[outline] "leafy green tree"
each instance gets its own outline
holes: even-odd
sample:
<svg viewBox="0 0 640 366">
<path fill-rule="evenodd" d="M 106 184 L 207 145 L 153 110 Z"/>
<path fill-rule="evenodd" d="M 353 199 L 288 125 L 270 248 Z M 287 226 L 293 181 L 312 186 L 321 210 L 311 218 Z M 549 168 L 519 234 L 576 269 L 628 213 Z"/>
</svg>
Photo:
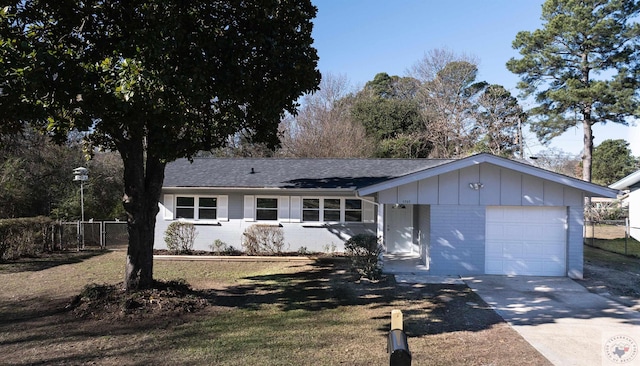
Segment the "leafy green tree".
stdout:
<svg viewBox="0 0 640 366">
<path fill-rule="evenodd" d="M 72 171 L 82 159 L 82 150 L 72 143 L 62 146 L 52 143 L 50 138 L 41 134 L 27 125 L 21 133 L 5 135 L 0 138 L 0 213 L 0 218 L 30 217 L 50 214 L 52 208 L 57 207 L 73 190 Z"/>
<path fill-rule="evenodd" d="M 604 141 L 593 150 L 593 182 L 603 185 L 609 185 L 621 179 L 637 170 L 640 162 L 632 156 L 631 151 L 629 147 L 629 143 L 622 139 L 615 140 L 609 139 Z"/>
<path fill-rule="evenodd" d="M 125 218 L 121 203 L 123 186 L 122 179 L 122 163 L 118 153 L 95 151 L 90 161 L 86 161 L 80 136 L 70 136 L 68 142 L 62 145 L 54 144 L 50 138 L 27 126 L 22 133 L 0 136 L 0 218 L 47 216 L 63 220 L 75 220 L 81 217 L 79 184 L 72 181 L 72 170 L 80 165 L 90 169 L 90 178 L 85 187 L 84 197 L 86 217 L 99 220 L 119 218 Z"/>
<path fill-rule="evenodd" d="M 512 96 L 510 92 L 500 85 L 492 84 L 486 88 L 476 101 L 476 129 L 475 133 L 478 137 L 475 150 L 479 152 L 487 152 L 496 155 L 508 157 L 515 156 L 519 151 L 521 159 L 523 154 L 522 147 L 522 126 L 526 120 L 526 117 L 516 98 Z"/>
<path fill-rule="evenodd" d="M 523 31 L 516 35 L 513 45 L 523 57 L 519 59 L 513 58 L 507 62 L 507 69 L 521 77 L 519 87 L 525 97 L 533 95 L 539 105 L 528 112 L 535 118 L 531 123 L 531 127 L 543 142 L 547 142 L 572 127 L 582 124 L 584 137 L 583 162 L 583 180 L 591 181 L 593 141 L 592 126 L 596 123 L 614 122 L 627 125 L 626 117 L 640 115 L 638 95 L 640 69 L 638 61 L 640 57 L 640 26 L 636 21 L 639 14 L 640 4 L 634 0 L 547 0 L 542 7 L 543 28 L 533 32 Z"/>
<path fill-rule="evenodd" d="M 0 121 L 30 121 L 46 125 L 48 132 L 63 141 L 69 130 L 87 131 L 89 142 L 120 152 L 124 167 L 124 207 L 127 214 L 129 238 L 125 276 L 125 285 L 128 290 L 150 286 L 153 282 L 152 256 L 155 222 L 166 163 L 180 157 L 192 157 L 201 150 L 210 150 L 223 146 L 229 137 L 242 130 L 254 141 L 273 147 L 278 144 L 277 127 L 284 110 L 295 113 L 296 101 L 301 94 L 315 90 L 319 82 L 316 50 L 312 47 L 311 28 L 316 9 L 308 0 L 216 1 L 195 0 L 186 2 L 101 0 L 75 1 L 43 0 L 15 0 L 1 13 L 0 34 Z"/>
<path fill-rule="evenodd" d="M 406 133 L 399 134 L 393 138 L 381 140 L 377 147 L 376 157 L 385 158 L 429 158 L 429 152 L 433 149 L 432 145 L 425 137 L 422 133 L 418 132 Z"/>
<path fill-rule="evenodd" d="M 378 140 L 393 138 L 402 133 L 414 130 L 419 120 L 420 116 L 417 106 L 414 101 L 410 100 L 388 99 L 375 96 L 360 96 L 358 100 L 353 103 L 351 112 L 354 119 L 362 124 L 369 135 Z"/>
<path fill-rule="evenodd" d="M 431 145 L 426 141 L 421 133 L 422 120 L 415 97 L 419 84 L 418 80 L 408 77 L 391 76 L 386 73 L 377 73 L 355 97 L 350 100 L 351 106 L 351 117 L 365 128 L 367 135 L 374 139 L 378 144 L 375 156 L 380 157 L 402 157 L 406 158 L 415 157 L 427 157 L 431 149 Z"/>
<path fill-rule="evenodd" d="M 24 160 L 18 157 L 5 157 L 0 163 L 0 207 L 3 207 L 0 211 L 0 218 L 13 218 L 23 216 L 24 212 L 28 211 L 30 206 L 28 201 L 29 195 L 29 191 L 28 186 L 23 183 L 26 179 L 26 171 L 24 168 Z"/>
</svg>

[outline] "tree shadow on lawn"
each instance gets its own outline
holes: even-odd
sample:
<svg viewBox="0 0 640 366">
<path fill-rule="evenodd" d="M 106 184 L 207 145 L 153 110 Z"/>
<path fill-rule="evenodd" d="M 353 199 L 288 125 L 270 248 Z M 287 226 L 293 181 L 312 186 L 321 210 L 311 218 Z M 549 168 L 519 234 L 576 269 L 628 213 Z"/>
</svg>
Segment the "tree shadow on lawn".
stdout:
<svg viewBox="0 0 640 366">
<path fill-rule="evenodd" d="M 36 257 L 25 257 L 7 261 L 0 261 L 0 274 L 7 273 L 32 272 L 36 272 L 63 265 L 79 263 L 91 258 L 109 253 L 109 250 L 90 250 L 76 251 L 68 250 L 70 251 L 52 252 L 45 252 Z"/>
<path fill-rule="evenodd" d="M 465 285 L 423 284 L 406 285 L 396 283 L 394 276 L 390 275 L 379 281 L 358 280 L 357 275 L 350 271 L 347 264 L 339 260 L 324 260 L 314 262 L 311 270 L 303 270 L 290 273 L 248 277 L 251 283 L 232 286 L 222 290 L 202 290 L 203 296 L 207 297 L 212 305 L 248 309 L 256 309 L 269 304 L 277 304 L 282 311 L 302 310 L 311 311 L 318 311 L 337 308 L 341 306 L 361 306 L 368 309 L 375 315 L 383 311 L 385 315 L 373 316 L 376 320 L 387 320 L 379 330 L 387 332 L 390 328 L 390 311 L 398 307 L 404 314 L 404 329 L 408 336 L 418 336 L 459 331 L 481 331 L 504 321 L 481 298 Z"/>
<path fill-rule="evenodd" d="M 397 284 L 392 275 L 379 282 L 359 281 L 343 261 L 325 261 L 308 264 L 293 264 L 295 272 L 247 277 L 248 282 L 221 289 L 192 290 L 188 293 L 206 301 L 211 305 L 195 313 L 168 312 L 144 313 L 140 318 L 133 314 L 122 317 L 121 313 L 98 313 L 82 318 L 65 309 L 70 299 L 32 298 L 15 302 L 0 303 L 0 347 L 11 356 L 6 362 L 20 364 L 40 363 L 55 364 L 75 364 L 95 362 L 106 365 L 133 364 L 175 364 L 166 349 L 182 350 L 214 347 L 215 342 L 230 342 L 231 336 L 220 332 L 238 328 L 237 321 L 248 321 L 247 326 L 262 329 L 289 324 L 278 315 L 271 319 L 273 308 L 282 312 L 281 316 L 302 319 L 303 324 L 314 324 L 314 312 L 337 309 L 348 318 L 363 319 L 376 331 L 376 337 L 384 337 L 390 328 L 391 309 L 400 308 L 404 315 L 404 330 L 410 338 L 460 331 L 481 331 L 503 321 L 465 285 L 413 285 Z M 257 319 L 229 316 L 236 309 L 256 310 L 255 315 L 265 323 L 253 324 Z M 35 353 L 28 349 L 42 350 Z M 265 313 L 257 311 L 267 309 Z"/>
<path fill-rule="evenodd" d="M 33 298 L 28 300 L 27 309 L 8 313 L 0 308 L 0 347 L 3 351 L 3 364 L 19 364 L 76 365 L 88 363 L 92 364 L 121 365 L 124 358 L 126 364 L 167 364 L 166 356 L 155 342 L 149 342 L 148 334 L 159 331 L 162 337 L 168 337 L 175 328 L 191 320 L 189 316 L 168 316 L 160 318 L 143 318 L 130 321 L 123 319 L 116 321 L 112 319 L 89 319 L 72 316 L 64 309 L 68 301 L 63 299 Z"/>
</svg>

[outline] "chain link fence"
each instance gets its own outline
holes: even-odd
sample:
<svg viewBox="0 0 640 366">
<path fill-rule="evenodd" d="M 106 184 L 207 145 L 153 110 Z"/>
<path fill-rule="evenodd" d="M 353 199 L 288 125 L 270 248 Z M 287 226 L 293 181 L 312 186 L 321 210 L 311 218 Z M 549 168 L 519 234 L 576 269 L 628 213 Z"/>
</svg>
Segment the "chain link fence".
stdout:
<svg viewBox="0 0 640 366">
<path fill-rule="evenodd" d="M 622 200 L 612 200 L 598 199 L 594 198 L 589 203 L 585 205 L 584 240 L 584 244 L 612 252 L 640 257 L 640 242 L 630 237 L 630 227 L 628 217 L 628 205 Z"/>
<path fill-rule="evenodd" d="M 597 220 L 585 221 L 584 230 L 584 241 L 586 245 L 621 254 L 640 257 L 640 242 L 630 237 L 630 231 L 629 222 L 626 218 L 622 220 Z"/>
<path fill-rule="evenodd" d="M 67 248 L 88 249 L 115 249 L 125 247 L 128 243 L 127 223 L 118 221 L 86 221 L 82 222 L 79 221 L 75 222 L 61 222 L 61 240 L 63 247 Z"/>
</svg>

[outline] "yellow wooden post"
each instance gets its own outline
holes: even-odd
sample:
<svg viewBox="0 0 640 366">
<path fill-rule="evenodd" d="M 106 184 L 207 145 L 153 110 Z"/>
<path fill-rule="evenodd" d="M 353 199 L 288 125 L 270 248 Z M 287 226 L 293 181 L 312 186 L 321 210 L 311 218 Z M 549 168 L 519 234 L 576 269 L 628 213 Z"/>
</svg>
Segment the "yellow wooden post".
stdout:
<svg viewBox="0 0 640 366">
<path fill-rule="evenodd" d="M 391 330 L 403 330 L 403 316 L 401 310 L 395 309 L 391 311 Z"/>
</svg>

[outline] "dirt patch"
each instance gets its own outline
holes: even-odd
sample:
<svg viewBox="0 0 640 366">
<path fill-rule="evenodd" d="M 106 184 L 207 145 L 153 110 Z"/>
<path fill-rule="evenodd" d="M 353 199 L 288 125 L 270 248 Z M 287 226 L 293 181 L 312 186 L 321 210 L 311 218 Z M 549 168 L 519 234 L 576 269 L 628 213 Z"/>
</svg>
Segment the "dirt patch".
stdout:
<svg viewBox="0 0 640 366">
<path fill-rule="evenodd" d="M 640 311 L 640 258 L 632 257 L 606 251 L 596 248 L 585 246 L 584 255 L 584 279 L 577 281 L 591 291 L 610 298 L 634 309 Z"/>
<path fill-rule="evenodd" d="M 85 287 L 81 293 L 73 298 L 70 303 L 65 306 L 65 310 L 69 311 L 75 316 L 82 318 L 87 318 L 107 320 L 115 320 L 170 317 L 184 314 L 193 313 L 202 309 L 208 305 L 208 301 L 183 281 L 155 281 L 152 288 L 130 292 L 125 291 L 122 283 L 114 285 L 105 285 L 92 284 Z"/>
</svg>

